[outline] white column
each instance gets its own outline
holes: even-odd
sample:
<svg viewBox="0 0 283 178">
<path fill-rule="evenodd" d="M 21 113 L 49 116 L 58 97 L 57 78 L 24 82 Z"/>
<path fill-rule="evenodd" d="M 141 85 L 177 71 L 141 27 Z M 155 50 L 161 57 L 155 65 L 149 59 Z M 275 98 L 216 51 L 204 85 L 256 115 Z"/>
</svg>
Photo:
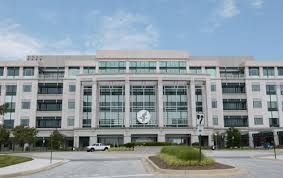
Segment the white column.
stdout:
<svg viewBox="0 0 283 178">
<path fill-rule="evenodd" d="M 207 122 L 204 124 L 208 127 L 213 127 L 212 116 L 212 110 L 211 101 L 212 103 L 211 96 L 211 83 L 209 79 L 206 79 L 205 85 L 204 90 L 205 88 L 205 92 L 202 93 L 205 95 L 206 95 L 206 108 L 204 108 L 206 113 L 205 112 L 205 117 Z M 218 104 L 219 106 L 219 101 L 217 101 L 217 108 L 219 107 Z"/>
<path fill-rule="evenodd" d="M 190 85 L 190 94 L 191 102 L 190 100 L 191 104 L 191 119 L 192 119 L 191 121 L 192 125 L 190 126 L 195 127 L 196 127 L 196 107 L 195 92 L 195 81 L 193 80 L 191 80 Z"/>
<path fill-rule="evenodd" d="M 90 136 L 89 144 L 91 145 L 95 143 L 97 143 L 97 136 L 96 135 L 94 136 Z"/>
<path fill-rule="evenodd" d="M 158 80 L 158 93 L 157 91 L 158 97 L 158 110 L 157 108 L 158 114 L 158 127 L 162 128 L 164 127 L 163 116 L 163 84 L 162 80 Z"/>
<path fill-rule="evenodd" d="M 97 98 L 97 82 L 98 81 L 94 80 L 92 86 L 92 115 L 91 126 L 92 128 L 96 128 L 97 127 L 99 122 L 98 123 L 99 118 L 96 116 L 98 116 L 97 111 L 97 107 L 98 109 L 97 105 L 98 101 L 97 103 L 98 96 Z"/>
<path fill-rule="evenodd" d="M 73 146 L 74 148 L 78 148 L 79 146 L 79 137 L 78 134 L 77 136 L 75 132 Z"/>
<path fill-rule="evenodd" d="M 165 142 L 165 134 L 163 132 L 162 134 L 158 134 L 158 142 Z"/>
<path fill-rule="evenodd" d="M 253 132 L 249 132 L 249 145 L 252 149 L 254 147 L 253 136 L 254 133 Z"/>
<path fill-rule="evenodd" d="M 124 122 L 125 122 L 124 124 L 126 128 L 130 127 L 130 84 L 129 79 L 126 79 L 125 82 L 125 118 Z"/>
<path fill-rule="evenodd" d="M 76 90 L 75 101 L 76 99 L 75 106 L 75 119 L 74 128 L 81 128 L 82 126 L 82 122 L 81 109 L 82 93 L 83 89 L 82 88 L 80 79 L 78 78 L 76 81 Z"/>
</svg>

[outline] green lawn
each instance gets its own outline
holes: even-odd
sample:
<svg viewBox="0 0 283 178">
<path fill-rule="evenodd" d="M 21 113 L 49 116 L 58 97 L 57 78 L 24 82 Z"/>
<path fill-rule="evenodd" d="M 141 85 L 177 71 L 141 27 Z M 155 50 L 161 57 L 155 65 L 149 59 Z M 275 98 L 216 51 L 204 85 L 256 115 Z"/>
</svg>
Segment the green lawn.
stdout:
<svg viewBox="0 0 283 178">
<path fill-rule="evenodd" d="M 25 157 L 18 156 L 4 155 L 0 155 L 0 168 L 3 167 L 4 167 L 20 163 L 28 161 L 31 161 L 32 159 L 33 158 Z"/>
</svg>

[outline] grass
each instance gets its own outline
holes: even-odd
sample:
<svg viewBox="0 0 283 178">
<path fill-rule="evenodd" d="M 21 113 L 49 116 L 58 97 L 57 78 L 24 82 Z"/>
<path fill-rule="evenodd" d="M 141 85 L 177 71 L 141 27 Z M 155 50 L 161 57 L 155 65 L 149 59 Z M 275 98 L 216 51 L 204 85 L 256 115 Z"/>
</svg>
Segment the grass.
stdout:
<svg viewBox="0 0 283 178">
<path fill-rule="evenodd" d="M 167 147 L 163 147 L 160 152 L 157 156 L 166 163 L 171 166 L 188 166 L 207 165 L 211 165 L 215 163 L 215 162 L 212 158 L 206 157 L 203 153 L 201 156 L 202 158 L 200 163 L 199 160 L 199 150 L 195 148 L 186 146 L 169 146 Z"/>
<path fill-rule="evenodd" d="M 111 151 L 133 151 L 133 148 L 123 147 L 112 147 L 108 150 Z"/>
<path fill-rule="evenodd" d="M 4 167 L 16 164 L 25 162 L 33 160 L 31 159 L 33 158 L 25 157 L 18 156 L 4 155 L 0 155 L 0 168 L 3 167 Z"/>
</svg>

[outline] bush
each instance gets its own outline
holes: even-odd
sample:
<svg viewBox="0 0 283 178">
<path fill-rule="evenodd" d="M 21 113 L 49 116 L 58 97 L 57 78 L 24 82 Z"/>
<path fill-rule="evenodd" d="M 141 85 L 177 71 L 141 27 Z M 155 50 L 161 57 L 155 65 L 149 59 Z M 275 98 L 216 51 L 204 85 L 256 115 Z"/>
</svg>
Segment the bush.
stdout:
<svg viewBox="0 0 283 178">
<path fill-rule="evenodd" d="M 192 143 L 192 146 L 197 147 L 199 147 L 199 142 L 196 142 Z"/>
<path fill-rule="evenodd" d="M 123 145 L 124 146 L 128 148 L 131 148 L 137 146 L 166 146 L 175 145 L 175 144 L 167 142 L 130 142 Z"/>
<path fill-rule="evenodd" d="M 187 146 L 171 146 L 167 147 L 164 147 L 162 148 L 160 153 L 166 154 L 169 155 L 174 156 L 179 159 L 186 161 L 191 160 L 199 160 L 199 150 L 195 148 Z M 203 157 L 204 157 L 203 153 L 202 156 Z"/>
<path fill-rule="evenodd" d="M 239 148 L 240 146 L 240 144 L 241 134 L 239 130 L 235 128 L 230 128 L 226 131 L 227 139 L 227 147 L 230 148 L 235 148 L 235 147 Z"/>
<path fill-rule="evenodd" d="M 213 164 L 214 162 L 214 160 L 206 157 L 205 155 L 201 154 L 201 162 L 199 162 L 200 159 L 199 150 L 193 147 L 185 146 L 167 146 L 169 147 L 164 147 L 162 148 L 158 157 L 167 163 L 167 164 L 175 166 L 179 166 L 198 165 L 206 165 Z"/>
</svg>

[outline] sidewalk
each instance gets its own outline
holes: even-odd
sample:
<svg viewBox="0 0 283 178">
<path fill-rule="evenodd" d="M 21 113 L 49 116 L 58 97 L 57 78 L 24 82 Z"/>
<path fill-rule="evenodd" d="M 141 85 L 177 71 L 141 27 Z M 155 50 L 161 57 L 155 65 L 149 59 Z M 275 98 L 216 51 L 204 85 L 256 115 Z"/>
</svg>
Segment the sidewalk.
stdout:
<svg viewBox="0 0 283 178">
<path fill-rule="evenodd" d="M 21 163 L 14 165 L 1 168 L 0 169 L 0 178 L 5 177 L 10 177 L 26 175 L 31 174 L 42 171 L 48 170 L 52 168 L 56 167 L 63 164 L 68 161 L 62 160 L 53 160 L 51 164 L 50 165 L 50 160 L 46 159 L 32 159 L 34 160 L 22 163 Z"/>
</svg>

